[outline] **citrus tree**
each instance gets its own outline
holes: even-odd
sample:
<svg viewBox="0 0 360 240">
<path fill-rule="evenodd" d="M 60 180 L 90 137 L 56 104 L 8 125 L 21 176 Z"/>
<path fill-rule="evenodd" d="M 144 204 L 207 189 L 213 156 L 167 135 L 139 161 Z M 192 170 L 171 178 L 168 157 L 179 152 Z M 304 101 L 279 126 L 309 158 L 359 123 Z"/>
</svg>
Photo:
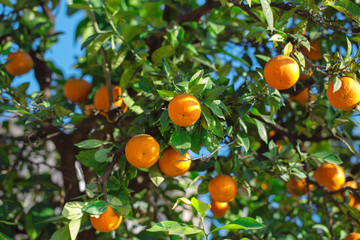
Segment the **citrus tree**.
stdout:
<svg viewBox="0 0 360 240">
<path fill-rule="evenodd" d="M 290 1 L 268 0 L 168 0 L 164 1 L 126 0 L 68 0 L 67 15 L 82 12 L 84 17 L 76 26 L 76 40 L 81 39 L 85 54 L 77 59 L 74 67 L 81 71 L 83 78 L 66 80 L 56 61 L 50 61 L 43 56 L 64 36 L 54 28 L 59 1 L 0 0 L 0 77 L 1 81 L 0 110 L 1 114 L 0 153 L 0 239 L 222 239 L 359 239 L 360 200 L 357 183 L 360 169 L 359 154 L 358 104 L 360 100 L 360 85 L 356 79 L 359 74 L 360 8 L 356 0 L 321 1 L 317 0 Z M 12 80 L 30 71 L 39 85 L 39 91 L 28 93 L 29 82 L 13 87 Z"/>
</svg>

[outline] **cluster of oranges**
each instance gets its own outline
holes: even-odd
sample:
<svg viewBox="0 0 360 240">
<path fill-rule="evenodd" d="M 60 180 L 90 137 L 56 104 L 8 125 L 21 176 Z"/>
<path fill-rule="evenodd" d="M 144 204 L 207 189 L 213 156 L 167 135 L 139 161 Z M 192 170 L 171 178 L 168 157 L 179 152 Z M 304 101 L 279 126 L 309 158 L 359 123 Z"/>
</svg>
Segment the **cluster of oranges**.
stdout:
<svg viewBox="0 0 360 240">
<path fill-rule="evenodd" d="M 284 90 L 289 88 L 296 84 L 298 80 L 305 80 L 310 77 L 313 73 L 311 70 L 307 69 L 300 75 L 300 69 L 298 64 L 292 57 L 284 55 L 280 55 L 270 59 L 265 66 L 264 73 L 265 81 L 274 88 L 280 90 Z M 334 93 L 334 81 L 331 81 L 327 89 L 326 94 L 329 101 L 334 108 L 345 111 L 353 109 L 356 105 L 360 103 L 360 85 L 358 81 L 352 78 L 345 76 L 339 77 L 342 86 Z M 311 48 L 309 52 L 306 48 L 302 47 L 301 50 L 306 57 L 311 60 L 320 60 L 322 57 L 320 45 L 320 41 L 318 40 L 310 43 Z M 295 96 L 290 97 L 290 99 L 299 102 L 303 107 L 309 99 L 309 89 L 305 88 L 302 92 Z"/>
<path fill-rule="evenodd" d="M 228 203 L 234 199 L 237 193 L 237 185 L 235 181 L 231 176 L 222 174 L 215 177 L 211 180 L 208 186 L 209 193 L 212 200 L 211 205 L 211 210 L 215 217 L 223 217 L 225 214 L 230 208 L 229 204 Z"/>
<path fill-rule="evenodd" d="M 159 160 L 159 168 L 165 175 L 172 177 L 180 176 L 184 174 L 190 169 L 191 159 L 187 152 L 183 157 L 176 150 L 169 146 L 162 153 L 162 157 L 159 159 L 160 152 L 160 145 L 153 137 L 147 134 L 140 134 L 131 138 L 127 143 L 125 147 L 125 155 L 128 162 L 135 167 L 140 168 L 148 168 L 154 165 Z M 189 126 L 194 124 L 199 119 L 201 112 L 200 104 L 196 98 L 189 94 L 179 94 L 170 102 L 168 111 L 170 119 L 177 125 L 182 126 Z M 107 210 L 98 217 L 100 218 L 90 217 L 91 223 L 94 228 L 102 232 L 108 232 L 118 228 L 123 218 L 117 214 L 109 205 Z M 97 109 L 108 109 L 108 102 L 95 95 L 94 103 Z M 113 91 L 114 102 L 116 106 L 122 106 L 122 101 L 118 100 L 118 103 L 114 100 L 121 95 L 121 89 L 118 87 L 114 87 Z M 107 95 L 107 88 L 103 87 L 98 90 L 98 93 L 102 95 L 102 96 Z M 95 103 L 101 103 L 100 105 Z"/>
<path fill-rule="evenodd" d="M 330 191 L 336 191 L 344 187 L 350 187 L 357 190 L 358 185 L 354 180 L 346 182 L 346 178 L 344 170 L 339 166 L 335 164 L 331 163 L 325 163 L 316 169 L 314 175 L 314 181 L 325 187 Z M 295 177 L 291 177 L 289 181 L 285 184 L 289 193 L 296 197 L 306 194 L 308 191 L 313 189 L 313 185 L 309 185 L 308 188 L 306 184 L 306 179 L 296 179 Z M 360 202 L 356 201 L 355 197 L 350 192 L 349 197 L 349 206 L 356 208 L 360 210 Z M 340 194 L 335 194 L 338 196 Z"/>
</svg>

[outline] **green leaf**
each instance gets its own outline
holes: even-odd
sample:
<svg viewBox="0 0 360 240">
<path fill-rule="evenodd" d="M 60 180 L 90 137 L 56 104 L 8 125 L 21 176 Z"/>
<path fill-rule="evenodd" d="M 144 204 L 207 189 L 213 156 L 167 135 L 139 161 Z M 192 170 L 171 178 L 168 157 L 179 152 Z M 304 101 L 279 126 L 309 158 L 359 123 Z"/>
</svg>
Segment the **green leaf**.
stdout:
<svg viewBox="0 0 360 240">
<path fill-rule="evenodd" d="M 85 4 L 70 4 L 72 5 L 68 5 L 68 8 L 80 9 L 89 10 L 94 9 L 90 6 Z"/>
<path fill-rule="evenodd" d="M 73 201 L 75 202 L 67 202 L 64 207 L 61 215 L 70 220 L 79 219 L 81 218 L 83 214 L 82 209 L 84 207 L 85 203 L 83 202 Z"/>
<path fill-rule="evenodd" d="M 165 110 L 161 113 L 160 118 L 160 130 L 163 134 L 164 132 L 168 126 L 170 121 L 169 120 L 168 110 Z"/>
<path fill-rule="evenodd" d="M 205 203 L 202 202 L 194 197 L 191 200 L 191 204 L 196 210 L 203 219 L 205 216 L 206 211 L 210 209 L 211 206 L 209 204 Z"/>
<path fill-rule="evenodd" d="M 170 58 L 175 52 L 174 48 L 170 45 L 165 45 L 155 50 L 151 56 L 152 60 L 152 61 L 154 64 L 158 64 L 158 63 L 162 62 L 162 59 Z"/>
<path fill-rule="evenodd" d="M 30 113 L 24 109 L 23 108 L 21 109 L 11 106 L 0 106 L 0 110 L 8 111 L 9 112 L 13 112 L 20 113 L 22 115 L 26 115 L 26 114 L 30 115 L 34 115 Z"/>
<path fill-rule="evenodd" d="M 157 90 L 158 93 L 161 98 L 166 101 L 171 101 L 172 99 L 173 98 L 179 94 L 178 92 L 166 90 Z"/>
<path fill-rule="evenodd" d="M 124 71 L 121 76 L 120 81 L 120 87 L 125 89 L 127 86 L 129 84 L 140 67 L 146 60 L 142 59 L 140 62 L 136 62 L 132 64 L 124 70 Z"/>
<path fill-rule="evenodd" d="M 283 50 L 283 54 L 288 56 L 292 53 L 293 49 L 293 46 L 291 42 L 290 42 L 288 43 L 287 43 Z"/>
<path fill-rule="evenodd" d="M 180 223 L 176 221 L 163 221 L 161 222 L 156 224 L 147 230 L 147 231 L 152 232 L 166 232 L 170 235 L 189 235 L 196 234 L 201 232 L 201 230 L 195 226 L 188 225 L 183 223 Z"/>
<path fill-rule="evenodd" d="M 132 209 L 130 204 L 124 204 L 126 205 L 117 206 L 113 206 L 114 211 L 115 211 L 121 216 L 126 216 L 130 213 Z"/>
<path fill-rule="evenodd" d="M 180 128 L 178 131 L 173 131 L 169 141 L 169 144 L 182 155 L 183 155 L 187 152 L 190 147 L 191 149 L 191 138 L 187 131 L 184 130 Z"/>
<path fill-rule="evenodd" d="M 328 228 L 328 227 L 322 224 L 315 224 L 311 227 L 314 229 L 318 229 L 325 233 L 330 239 L 331 236 L 330 232 Z"/>
<path fill-rule="evenodd" d="M 208 193 L 208 186 L 210 181 L 206 181 L 204 180 L 199 184 L 198 189 L 198 194 L 204 194 Z"/>
<path fill-rule="evenodd" d="M 184 197 L 180 198 L 178 198 L 176 202 L 172 208 L 172 210 L 176 208 L 177 205 L 181 202 L 182 202 L 188 205 L 191 205 L 191 201 L 188 199 Z"/>
<path fill-rule="evenodd" d="M 98 33 L 96 33 L 92 35 L 87 38 L 83 43 L 81 47 L 81 50 L 85 49 L 85 48 L 91 44 L 97 37 L 97 36 L 101 34 Z"/>
<path fill-rule="evenodd" d="M 80 148 L 86 149 L 90 149 L 99 147 L 106 144 L 109 144 L 110 142 L 100 140 L 96 139 L 87 139 L 89 140 L 85 140 L 81 142 L 74 144 L 76 146 Z"/>
<path fill-rule="evenodd" d="M 340 79 L 337 77 L 335 77 L 333 85 L 333 93 L 337 92 L 341 87 L 342 83 Z"/>
<path fill-rule="evenodd" d="M 261 139 L 266 143 L 268 143 L 268 139 L 266 129 L 263 123 L 260 121 L 254 118 L 255 122 L 257 127 L 258 133 Z"/>
<path fill-rule="evenodd" d="M 101 200 L 97 200 L 90 202 L 82 207 L 82 211 L 86 212 L 92 215 L 99 215 L 105 212 L 107 208 L 107 203 L 105 201 Z"/>
<path fill-rule="evenodd" d="M 326 1 L 324 4 L 332 7 L 336 9 L 354 20 L 359 24 L 360 24 L 360 9 L 358 5 L 350 1 L 346 0 L 338 0 L 334 1 Z"/>
<path fill-rule="evenodd" d="M 214 100 L 216 101 L 208 102 L 204 103 L 209 107 L 214 114 L 220 118 L 225 119 L 224 115 L 220 107 L 220 102 L 222 101 L 218 100 Z"/>
<path fill-rule="evenodd" d="M 336 154 L 329 152 L 320 152 L 316 153 L 310 154 L 311 157 L 314 157 L 319 159 L 323 161 L 328 163 L 341 164 L 342 162 L 342 161 Z"/>
<path fill-rule="evenodd" d="M 189 93 L 190 94 L 193 96 L 196 96 L 200 94 L 205 90 L 206 86 L 206 84 L 197 84 L 195 85 L 191 87 L 190 86 Z"/>
<path fill-rule="evenodd" d="M 205 70 L 201 70 L 197 71 L 190 79 L 190 82 L 197 82 L 203 77 L 204 71 Z"/>
<path fill-rule="evenodd" d="M 246 152 L 249 150 L 250 146 L 250 142 L 248 137 L 243 135 L 239 133 L 238 132 L 235 136 L 235 140 L 238 145 L 243 146 Z"/>
<path fill-rule="evenodd" d="M 352 52 L 352 44 L 349 38 L 347 37 L 346 36 L 347 44 L 347 52 L 345 58 L 349 56 Z"/>
<path fill-rule="evenodd" d="M 0 224 L 1 223 L 8 225 L 17 225 L 17 223 L 15 222 L 9 222 L 4 220 L 0 220 Z"/>
<path fill-rule="evenodd" d="M 70 235 L 69 226 L 67 225 L 58 230 L 51 236 L 50 240 L 70 240 Z"/>
<path fill-rule="evenodd" d="M 158 164 L 155 164 L 149 168 L 149 176 L 152 182 L 157 186 L 159 186 L 164 180 L 164 178 L 161 171 L 160 170 L 158 166 Z"/>
<path fill-rule="evenodd" d="M 274 19 L 273 18 L 273 14 L 270 6 L 268 1 L 266 0 L 260 0 L 263 12 L 263 13 L 265 16 L 267 22 L 270 29 L 270 31 L 272 31 L 274 30 L 273 23 Z"/>
<path fill-rule="evenodd" d="M 69 228 L 70 236 L 71 240 L 76 240 L 76 238 L 80 229 L 81 223 L 81 219 L 76 219 L 78 220 L 72 220 L 70 221 L 68 226 Z"/>
<path fill-rule="evenodd" d="M 238 220 L 233 221 L 230 223 L 218 228 L 213 229 L 211 232 L 211 233 L 217 231 L 221 229 L 229 229 L 233 230 L 244 229 L 259 229 L 265 227 L 265 226 L 254 219 L 249 217 L 243 217 L 241 218 L 236 219 Z"/>
<path fill-rule="evenodd" d="M 199 54 L 195 47 L 190 43 L 183 43 L 184 46 L 190 51 L 196 55 L 200 55 Z"/>
<path fill-rule="evenodd" d="M 207 92 L 204 96 L 204 98 L 206 102 L 210 102 L 214 100 L 221 94 L 226 90 L 226 86 L 219 86 L 217 87 L 216 87 Z"/>
<path fill-rule="evenodd" d="M 94 156 L 94 157 L 97 162 L 111 162 L 113 158 L 113 156 L 112 154 L 109 158 L 108 154 L 110 153 L 110 149 L 106 148 L 102 149 L 101 149 L 97 151 L 96 152 Z"/>
</svg>

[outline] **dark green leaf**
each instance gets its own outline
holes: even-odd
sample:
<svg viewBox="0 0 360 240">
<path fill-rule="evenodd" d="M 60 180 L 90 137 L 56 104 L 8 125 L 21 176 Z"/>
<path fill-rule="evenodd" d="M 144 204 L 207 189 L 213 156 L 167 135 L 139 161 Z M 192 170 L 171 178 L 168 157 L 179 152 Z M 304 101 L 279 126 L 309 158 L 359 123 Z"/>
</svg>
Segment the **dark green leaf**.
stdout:
<svg viewBox="0 0 360 240">
<path fill-rule="evenodd" d="M 205 203 L 202 202 L 194 197 L 191 200 L 191 204 L 196 210 L 203 219 L 205 216 L 206 211 L 210 209 L 211 206 L 209 204 Z"/>
<path fill-rule="evenodd" d="M 51 236 L 50 240 L 70 240 L 70 233 L 68 225 L 65 225 L 65 226 L 58 230 Z"/>
<path fill-rule="evenodd" d="M 99 150 L 95 153 L 94 157 L 97 162 L 111 162 L 113 158 L 113 156 L 112 154 L 109 158 L 108 153 L 110 153 L 110 149 L 104 148 Z"/>
<path fill-rule="evenodd" d="M 259 229 L 264 227 L 265 226 L 254 219 L 249 217 L 242 217 L 230 223 L 218 228 L 216 228 L 210 232 L 214 232 L 217 231 L 221 229 L 230 229 L 234 230 L 243 229 Z"/>
<path fill-rule="evenodd" d="M 182 129 L 177 130 L 179 131 L 174 131 L 171 136 L 169 142 L 170 145 L 182 155 L 184 155 L 191 147 L 191 138 L 187 131 L 186 131 Z"/>
<path fill-rule="evenodd" d="M 260 121 L 254 118 L 255 122 L 257 127 L 258 133 L 261 139 L 266 143 L 268 142 L 268 139 L 266 129 L 263 123 Z"/>
<path fill-rule="evenodd" d="M 74 144 L 76 146 L 80 148 L 86 149 L 90 149 L 99 147 L 106 144 L 109 144 L 109 142 L 104 141 L 96 139 L 87 139 L 89 140 L 85 140 L 81 142 Z"/>
<path fill-rule="evenodd" d="M 324 162 L 337 164 L 341 164 L 342 162 L 342 161 L 336 154 L 329 152 L 317 152 L 319 153 L 314 153 L 309 156 L 314 157 L 324 161 Z"/>
<path fill-rule="evenodd" d="M 147 230 L 147 231 L 152 232 L 166 232 L 170 235 L 188 235 L 200 233 L 201 231 L 200 229 L 194 226 L 189 225 L 175 221 L 163 221 L 161 222 L 156 224 Z"/>
<path fill-rule="evenodd" d="M 249 150 L 250 146 L 250 142 L 248 137 L 243 135 L 239 133 L 238 132 L 235 136 L 235 140 L 238 145 L 243 146 L 246 152 Z"/>
<path fill-rule="evenodd" d="M 210 102 L 214 100 L 221 94 L 226 90 L 226 86 L 220 86 L 216 87 L 212 89 L 208 92 L 205 94 L 204 98 L 206 102 Z"/>
<path fill-rule="evenodd" d="M 97 200 L 88 203 L 84 206 L 82 207 L 82 211 L 86 212 L 92 215 L 97 215 L 101 214 L 105 212 L 107 208 L 107 203 L 105 201 L 101 200 Z"/>
<path fill-rule="evenodd" d="M 164 180 L 164 178 L 161 171 L 160 170 L 158 166 L 158 164 L 155 164 L 149 168 L 149 176 L 152 182 L 157 186 L 159 186 Z"/>
<path fill-rule="evenodd" d="M 151 56 L 152 60 L 152 62 L 155 64 L 157 64 L 163 61 L 162 60 L 164 57 L 165 59 L 171 57 L 175 52 L 174 48 L 170 45 L 165 45 L 155 50 Z"/>
<path fill-rule="evenodd" d="M 168 112 L 166 109 L 165 112 L 164 110 L 160 116 L 160 130 L 163 134 L 164 133 L 169 124 L 169 117 Z"/>
<path fill-rule="evenodd" d="M 157 90 L 158 93 L 161 98 L 166 101 L 171 101 L 173 97 L 174 97 L 179 94 L 178 92 L 166 90 Z"/>
</svg>

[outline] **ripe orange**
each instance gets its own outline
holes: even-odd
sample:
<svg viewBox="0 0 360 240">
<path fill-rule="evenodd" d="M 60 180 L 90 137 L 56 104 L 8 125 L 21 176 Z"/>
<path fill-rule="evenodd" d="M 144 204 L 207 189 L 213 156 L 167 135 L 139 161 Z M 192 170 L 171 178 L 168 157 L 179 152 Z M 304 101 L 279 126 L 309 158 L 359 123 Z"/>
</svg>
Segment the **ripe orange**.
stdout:
<svg viewBox="0 0 360 240">
<path fill-rule="evenodd" d="M 5 67 L 6 71 L 10 74 L 14 76 L 19 76 L 24 74 L 31 70 L 33 66 L 33 61 L 30 55 L 27 53 L 23 51 L 19 51 L 14 53 L 10 53 L 7 58 L 7 62 L 8 62 Z"/>
<path fill-rule="evenodd" d="M 354 207 L 355 203 L 356 205 L 356 200 L 354 196 L 353 196 L 351 191 L 349 191 L 349 205 L 350 207 Z M 354 181 L 347 181 L 346 183 L 345 181 L 344 187 L 350 187 L 356 189 L 358 188 L 358 186 L 356 182 Z"/>
<path fill-rule="evenodd" d="M 351 233 L 348 235 L 347 236 L 344 240 L 360 240 L 360 233 L 356 233 L 355 232 Z"/>
<path fill-rule="evenodd" d="M 182 175 L 186 173 L 190 168 L 191 163 L 191 159 L 188 153 L 187 153 L 183 156 L 180 155 L 177 151 L 170 147 L 167 147 L 163 152 L 163 157 L 159 159 L 159 166 L 161 171 L 165 174 L 171 177 L 174 177 Z"/>
<path fill-rule="evenodd" d="M 350 110 L 354 108 L 360 101 L 360 85 L 358 81 L 352 78 L 344 76 L 339 78 L 340 79 L 342 84 L 341 85 L 340 89 L 334 93 L 333 94 L 333 89 L 334 81 L 331 82 L 326 92 L 328 100 L 333 107 L 338 109 L 341 110 Z"/>
<path fill-rule="evenodd" d="M 293 196 L 298 197 L 307 193 L 308 191 L 308 190 L 306 186 L 306 179 L 296 179 L 296 178 L 292 176 L 288 182 L 286 184 L 287 189 Z M 309 189 L 312 190 L 313 186 L 311 185 L 310 184 Z"/>
<path fill-rule="evenodd" d="M 109 109 L 108 89 L 106 86 L 101 86 L 103 87 L 99 88 L 95 94 L 94 99 L 94 104 L 96 109 L 105 111 L 106 113 Z M 127 106 L 123 104 L 123 99 L 121 96 L 121 88 L 118 86 L 112 86 L 112 90 L 113 102 L 115 106 L 120 107 Z"/>
<path fill-rule="evenodd" d="M 118 215 L 113 209 L 111 206 L 108 206 L 106 211 L 104 213 L 100 214 L 99 218 L 94 217 L 90 217 L 90 220 L 93 227 L 97 230 L 101 232 L 109 232 L 114 230 L 118 228 L 122 220 L 122 216 Z"/>
<path fill-rule="evenodd" d="M 214 201 L 219 202 L 229 202 L 233 199 L 235 198 L 237 191 L 237 185 L 235 181 L 231 176 L 227 175 L 218 175 L 211 180 L 208 186 L 208 191 L 209 189 L 210 196 Z"/>
<path fill-rule="evenodd" d="M 309 100 L 309 90 L 310 89 L 306 88 L 304 90 L 299 93 L 299 94 L 294 96 L 290 96 L 290 99 L 297 102 L 303 107 L 305 106 L 305 105 Z"/>
<path fill-rule="evenodd" d="M 91 88 L 91 84 L 86 81 L 82 79 L 69 79 L 65 84 L 63 90 L 64 95 L 66 99 L 68 99 L 74 103 L 81 102 L 86 100 Z"/>
<path fill-rule="evenodd" d="M 345 183 L 345 174 L 343 169 L 339 166 L 335 164 L 329 163 L 325 163 L 316 169 L 314 176 L 316 182 L 325 187 L 329 190 L 331 191 L 335 191 L 341 188 L 342 188 Z"/>
<path fill-rule="evenodd" d="M 264 71 L 264 76 L 267 83 L 271 86 L 276 89 L 281 90 L 287 89 L 294 85 L 298 81 L 300 74 L 300 69 L 298 63 L 292 58 L 288 56 L 284 55 L 280 55 L 270 59 L 265 66 Z"/>
<path fill-rule="evenodd" d="M 131 138 L 126 145 L 125 150 L 125 154 L 127 159 L 129 163 L 138 168 L 148 168 L 155 164 L 159 157 L 160 147 L 157 141 L 151 136 L 147 134 L 140 134 Z"/>
<path fill-rule="evenodd" d="M 321 51 L 320 40 L 316 40 L 314 41 L 310 41 L 310 51 L 308 51 L 308 49 L 306 47 L 302 46 L 300 48 L 302 52 L 308 59 L 316 61 L 322 59 L 322 55 Z"/>
<path fill-rule="evenodd" d="M 212 201 L 211 203 L 211 207 L 210 209 L 214 216 L 217 217 L 223 217 L 225 214 L 230 208 L 228 202 L 220 202 Z"/>
<path fill-rule="evenodd" d="M 280 153 L 283 146 L 283 145 L 277 142 L 276 141 L 276 145 L 278 146 L 278 153 Z"/>
<path fill-rule="evenodd" d="M 189 94 L 184 93 L 176 96 L 171 100 L 168 107 L 168 111 L 170 119 L 177 125 L 180 126 L 190 126 L 194 124 L 200 117 L 201 113 L 201 109 L 200 104 L 197 99 L 193 96 Z"/>
</svg>

